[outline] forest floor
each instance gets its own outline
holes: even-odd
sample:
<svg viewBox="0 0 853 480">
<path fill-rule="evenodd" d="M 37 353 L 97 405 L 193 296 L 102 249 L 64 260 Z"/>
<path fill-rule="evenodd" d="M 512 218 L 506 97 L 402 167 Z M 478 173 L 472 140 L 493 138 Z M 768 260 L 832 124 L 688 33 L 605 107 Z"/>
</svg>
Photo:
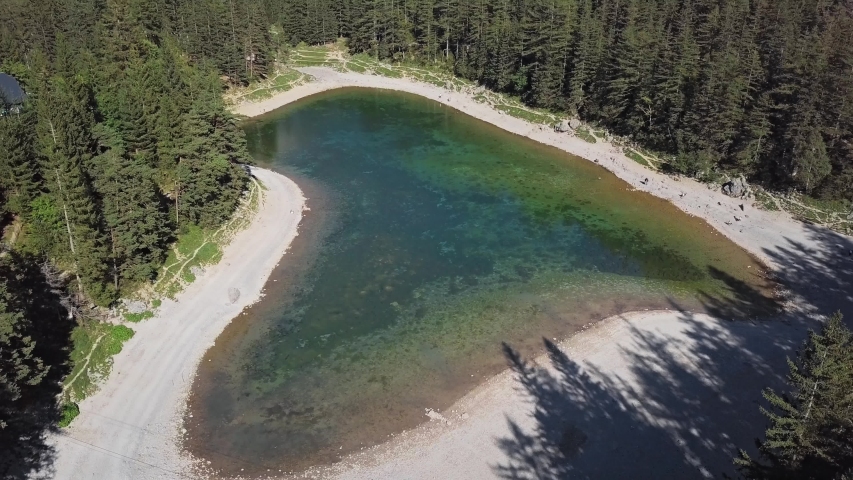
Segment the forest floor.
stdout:
<svg viewBox="0 0 853 480">
<path fill-rule="evenodd" d="M 423 425 L 335 463 L 300 473 L 293 478 L 567 478 L 704 478 L 735 473 L 731 461 L 740 447 L 752 452 L 753 439 L 761 433 L 766 422 L 758 410 L 762 388 L 783 386 L 786 356 L 791 356 L 805 337 L 805 329 L 817 327 L 823 315 L 839 309 L 853 319 L 853 240 L 827 228 L 798 220 L 778 196 L 779 210 L 765 209 L 764 197 L 737 199 L 722 194 L 718 185 L 663 173 L 653 155 L 624 145 L 589 125 L 586 130 L 595 141 L 578 134 L 555 132 L 545 113 L 518 107 L 526 113 L 508 109 L 509 99 L 496 106 L 481 89 L 441 81 L 438 77 L 376 74 L 380 67 L 368 67 L 365 59 L 329 56 L 318 65 L 295 67 L 313 80 L 259 102 L 238 104 L 233 109 L 239 114 L 253 117 L 319 92 L 342 87 L 364 87 L 397 90 L 426 97 L 507 130 L 593 161 L 626 181 L 625 187 L 666 199 L 690 215 L 698 216 L 769 266 L 780 287 L 781 314 L 771 318 L 749 319 L 750 296 L 743 286 L 730 281 L 734 300 L 723 303 L 707 300 L 704 314 L 676 311 L 634 312 L 609 318 L 572 337 L 552 340 L 551 353 L 526 364 L 508 354 L 510 369 L 482 384 L 441 414 L 449 421 L 434 421 L 426 414 Z M 818 207 L 794 198 L 806 210 Z M 428 415 L 433 406 L 422 405 Z"/>
<path fill-rule="evenodd" d="M 72 424 L 51 440 L 55 453 L 54 463 L 33 478 L 77 479 L 82 478 L 178 478 L 195 466 L 180 451 L 185 402 L 199 361 L 228 323 L 261 297 L 264 284 L 296 235 L 304 204 L 302 193 L 296 184 L 279 174 L 264 169 L 252 169 L 257 182 L 245 203 L 256 211 L 253 215 L 236 216 L 231 225 L 213 236 L 220 242 L 224 231 L 231 229 L 229 242 L 221 242 L 221 260 L 209 266 L 172 298 L 164 297 L 152 317 L 133 325 L 134 333 L 123 325 L 98 324 L 99 330 L 85 333 L 88 349 L 79 349 L 66 391 L 73 399 L 89 394 L 79 404 L 80 414 Z M 206 237 L 192 252 L 198 252 L 212 237 Z M 187 266 L 192 255 L 185 250 L 182 265 Z M 108 377 L 102 367 L 108 362 L 113 372 Z M 184 269 L 177 269 L 174 276 L 180 277 Z M 86 391 L 96 383 L 97 392 Z"/>
</svg>

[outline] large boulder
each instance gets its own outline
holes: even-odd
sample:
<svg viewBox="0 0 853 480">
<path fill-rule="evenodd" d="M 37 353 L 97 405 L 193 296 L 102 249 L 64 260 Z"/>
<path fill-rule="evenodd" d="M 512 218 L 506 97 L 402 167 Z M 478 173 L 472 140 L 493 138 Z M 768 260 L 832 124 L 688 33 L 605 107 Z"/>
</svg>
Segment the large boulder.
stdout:
<svg viewBox="0 0 853 480">
<path fill-rule="evenodd" d="M 569 121 L 569 127 L 573 130 L 575 130 L 580 127 L 581 123 L 577 118 L 574 118 Z"/>
<path fill-rule="evenodd" d="M 743 177 L 738 177 L 723 184 L 722 188 L 722 192 L 727 195 L 731 197 L 738 198 L 744 197 L 748 192 L 748 185 Z"/>
<path fill-rule="evenodd" d="M 554 126 L 555 131 L 563 133 L 563 132 L 567 132 L 571 129 L 569 121 L 564 119 L 559 123 Z"/>
</svg>

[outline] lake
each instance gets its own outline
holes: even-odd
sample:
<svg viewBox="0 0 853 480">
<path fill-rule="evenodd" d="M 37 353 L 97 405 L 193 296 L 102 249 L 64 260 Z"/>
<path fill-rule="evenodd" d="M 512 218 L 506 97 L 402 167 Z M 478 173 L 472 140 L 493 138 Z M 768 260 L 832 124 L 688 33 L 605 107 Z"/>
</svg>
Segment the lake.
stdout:
<svg viewBox="0 0 853 480">
<path fill-rule="evenodd" d="M 309 97 L 245 124 L 250 151 L 258 164 L 292 177 L 306 193 L 309 208 L 294 244 L 266 285 L 266 297 L 232 322 L 203 360 L 191 396 L 187 448 L 227 474 L 262 474 L 270 470 L 296 471 L 337 460 L 427 420 L 425 408 L 443 410 L 504 367 L 503 341 L 529 356 L 542 352 L 542 337 L 561 340 L 597 320 L 625 311 L 664 308 L 759 314 L 772 307 L 762 265 L 701 220 L 685 214 L 669 203 L 637 191 L 596 164 L 504 131 L 433 101 L 407 94 L 367 89 L 342 89 Z"/>
</svg>

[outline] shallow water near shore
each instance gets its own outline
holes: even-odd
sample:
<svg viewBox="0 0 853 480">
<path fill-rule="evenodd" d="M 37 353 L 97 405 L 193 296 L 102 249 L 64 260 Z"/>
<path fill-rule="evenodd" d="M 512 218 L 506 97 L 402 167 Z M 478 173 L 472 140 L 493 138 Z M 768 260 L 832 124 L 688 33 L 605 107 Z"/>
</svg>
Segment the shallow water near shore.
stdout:
<svg viewBox="0 0 853 480">
<path fill-rule="evenodd" d="M 271 168 L 295 179 L 310 200 L 299 236 L 266 285 L 266 298 L 235 319 L 204 358 L 191 395 L 187 448 L 226 474 L 261 474 L 302 469 L 339 460 L 343 455 L 380 442 L 427 419 L 425 408 L 444 409 L 484 380 L 504 369 L 503 341 L 529 356 L 538 352 L 543 337 L 562 339 L 592 322 L 617 313 L 640 309 L 673 308 L 759 315 L 773 308 L 762 265 L 699 219 L 688 216 L 669 203 L 640 192 L 593 163 L 506 132 L 437 103 L 413 95 L 365 89 L 344 89 L 312 96 L 246 124 L 250 151 L 260 166 Z"/>
</svg>

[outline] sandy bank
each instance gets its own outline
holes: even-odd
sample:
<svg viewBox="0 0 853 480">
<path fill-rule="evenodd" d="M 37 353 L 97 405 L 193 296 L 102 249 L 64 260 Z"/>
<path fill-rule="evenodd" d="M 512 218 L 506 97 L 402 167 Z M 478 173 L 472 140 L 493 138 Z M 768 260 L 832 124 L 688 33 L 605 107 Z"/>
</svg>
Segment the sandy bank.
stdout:
<svg viewBox="0 0 853 480">
<path fill-rule="evenodd" d="M 367 478 L 469 478 L 706 478 L 732 471 L 731 460 L 737 447 L 748 447 L 765 424 L 757 408 L 761 387 L 780 384 L 785 355 L 791 355 L 817 314 L 840 308 L 853 315 L 850 285 L 853 279 L 852 239 L 793 220 L 786 214 L 759 210 L 749 201 L 732 199 L 693 180 L 666 176 L 646 168 L 624 156 L 616 146 L 602 142 L 596 144 L 506 115 L 474 100 L 472 95 L 414 81 L 314 68 L 299 69 L 316 80 L 263 101 L 236 106 L 236 113 L 253 117 L 315 93 L 341 87 L 357 86 L 402 91 L 430 98 L 499 127 L 598 163 L 634 187 L 670 201 L 686 213 L 705 219 L 720 232 L 769 265 L 787 289 L 788 313 L 758 323 L 738 322 L 735 305 L 715 305 L 714 316 L 665 311 L 640 312 L 612 317 L 558 345 L 566 356 L 550 361 L 545 355 L 535 361 L 544 367 L 528 374 L 524 389 L 510 370 L 481 385 L 443 414 L 447 422 L 432 414 L 433 421 L 332 466 L 307 472 L 307 477 Z"/>
<path fill-rule="evenodd" d="M 63 434 L 53 439 L 57 459 L 50 469 L 41 473 L 40 478 L 78 479 L 179 478 L 194 470 L 193 462 L 181 452 L 179 444 L 184 406 L 199 361 L 223 329 L 246 307 L 260 298 L 266 280 L 296 235 L 305 200 L 298 186 L 286 177 L 268 170 L 252 168 L 253 175 L 266 187 L 260 208 L 249 227 L 237 234 L 225 250 L 221 262 L 211 267 L 173 301 L 164 300 L 157 317 L 134 325 L 135 335 L 116 356 L 112 373 L 96 394 L 80 403 L 81 414 Z M 240 290 L 239 300 L 230 304 L 228 291 L 232 288 Z"/>
</svg>

